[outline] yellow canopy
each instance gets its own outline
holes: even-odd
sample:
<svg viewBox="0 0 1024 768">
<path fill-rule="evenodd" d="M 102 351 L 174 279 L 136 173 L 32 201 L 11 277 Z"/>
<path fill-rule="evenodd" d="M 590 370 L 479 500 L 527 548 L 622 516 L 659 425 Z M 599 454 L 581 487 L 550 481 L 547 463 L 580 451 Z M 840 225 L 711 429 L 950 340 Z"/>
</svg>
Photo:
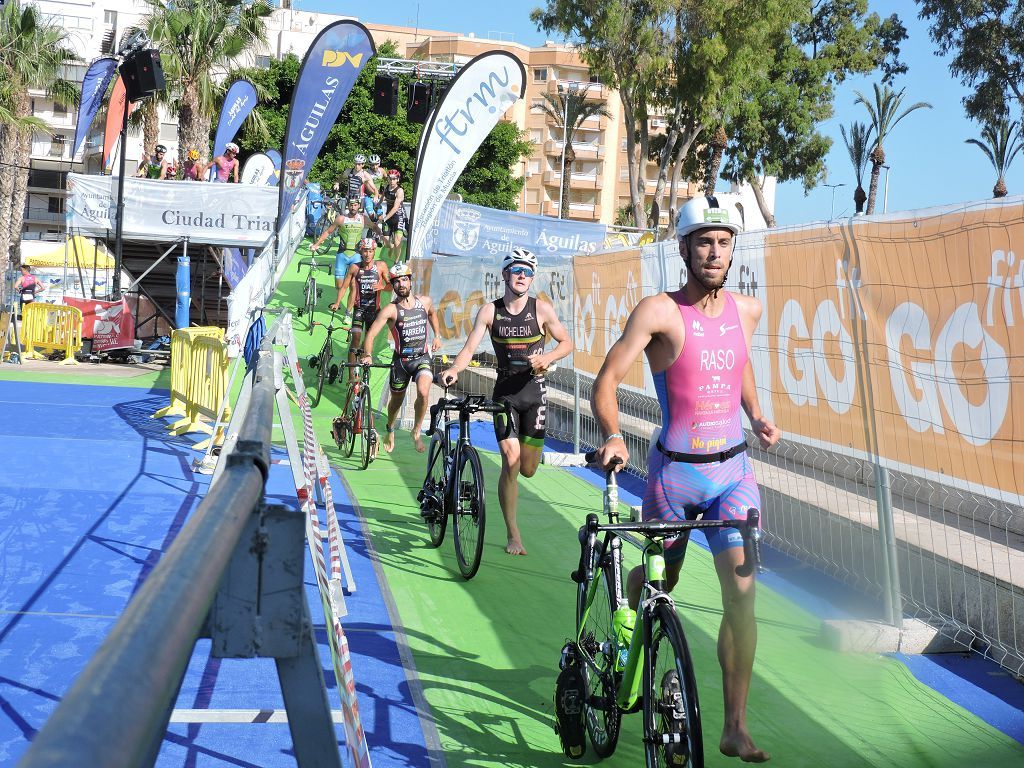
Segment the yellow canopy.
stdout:
<svg viewBox="0 0 1024 768">
<path fill-rule="evenodd" d="M 82 269 L 92 269 L 94 265 L 99 269 L 112 269 L 114 265 L 114 259 L 103 246 L 97 246 L 95 242 L 88 238 L 80 235 L 75 235 L 66 242 L 54 243 L 51 248 L 39 252 L 22 254 L 22 262 L 35 267 L 63 267 L 66 261 L 69 267 L 74 268 L 76 256 Z"/>
</svg>

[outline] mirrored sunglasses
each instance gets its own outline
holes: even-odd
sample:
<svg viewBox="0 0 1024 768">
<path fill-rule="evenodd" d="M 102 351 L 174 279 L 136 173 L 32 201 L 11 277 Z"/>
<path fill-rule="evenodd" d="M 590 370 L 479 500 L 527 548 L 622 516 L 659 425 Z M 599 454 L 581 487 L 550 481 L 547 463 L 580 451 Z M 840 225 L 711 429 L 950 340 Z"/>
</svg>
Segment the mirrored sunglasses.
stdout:
<svg viewBox="0 0 1024 768">
<path fill-rule="evenodd" d="M 520 265 L 516 265 L 511 267 L 509 270 L 511 274 L 517 276 L 522 275 L 529 278 L 534 276 L 535 273 L 533 269 L 529 267 Z"/>
</svg>

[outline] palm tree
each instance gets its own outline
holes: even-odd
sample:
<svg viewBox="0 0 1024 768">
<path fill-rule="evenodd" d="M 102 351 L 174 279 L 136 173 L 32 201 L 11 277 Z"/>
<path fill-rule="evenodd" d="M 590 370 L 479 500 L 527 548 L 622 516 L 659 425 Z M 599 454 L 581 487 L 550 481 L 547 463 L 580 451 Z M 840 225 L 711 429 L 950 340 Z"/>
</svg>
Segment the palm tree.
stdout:
<svg viewBox="0 0 1024 768">
<path fill-rule="evenodd" d="M 67 44 L 69 37 L 65 29 L 44 17 L 34 5 L 22 5 L 21 0 L 10 0 L 0 8 L 0 275 L 4 275 L 11 259 L 16 264 L 20 262 L 20 241 L 27 190 L 33 130 L 46 131 L 47 125 L 33 116 L 29 90 L 43 90 L 48 97 L 67 105 L 78 102 L 78 87 L 61 76 L 65 65 L 80 61 L 75 53 Z"/>
<path fill-rule="evenodd" d="M 844 125 L 840 127 L 842 137 L 847 148 L 850 159 L 854 167 L 857 184 L 853 199 L 856 207 L 856 214 L 862 214 L 867 196 L 862 185 L 862 181 L 869 157 L 870 137 L 874 128 L 856 121 L 851 124 L 849 136 Z"/>
<path fill-rule="evenodd" d="M 151 11 L 144 21 L 149 36 L 160 49 L 169 69 L 175 73 L 173 95 L 178 105 L 178 136 L 180 148 L 196 147 L 203 153 L 210 143 L 211 122 L 217 110 L 218 79 L 227 72 L 234 59 L 265 43 L 267 39 L 266 18 L 273 12 L 266 0 L 243 2 L 237 0 L 178 0 L 174 3 L 167 3 L 163 0 L 143 0 Z"/>
<path fill-rule="evenodd" d="M 993 189 L 994 198 L 1007 196 L 1007 188 L 1005 182 L 1005 175 L 1016 155 L 1024 149 L 1024 136 L 1018 121 L 1009 121 L 1004 117 L 987 123 L 982 130 L 982 140 L 972 138 L 964 141 L 980 148 L 992 164 L 997 173 L 997 181 Z"/>
<path fill-rule="evenodd" d="M 608 117 L 610 112 L 598 101 L 587 101 L 586 90 L 569 89 L 557 94 L 543 93 L 545 101 L 540 104 L 542 110 L 562 131 L 563 143 L 562 166 L 567 173 L 562 173 L 560 177 L 560 218 L 568 218 L 569 202 L 568 188 L 571 169 L 576 157 L 572 144 L 576 133 L 583 121 L 594 115 Z"/>
<path fill-rule="evenodd" d="M 875 82 L 874 87 L 874 103 L 870 102 L 861 92 L 856 91 L 857 98 L 854 102 L 863 104 L 869 113 L 875 133 L 875 145 L 870 155 L 872 170 L 867 205 L 867 214 L 873 214 L 880 172 L 886 161 L 883 143 L 895 126 L 910 113 L 918 109 L 933 107 L 928 102 L 918 102 L 899 112 L 906 88 L 895 93 L 888 85 L 881 87 Z"/>
</svg>

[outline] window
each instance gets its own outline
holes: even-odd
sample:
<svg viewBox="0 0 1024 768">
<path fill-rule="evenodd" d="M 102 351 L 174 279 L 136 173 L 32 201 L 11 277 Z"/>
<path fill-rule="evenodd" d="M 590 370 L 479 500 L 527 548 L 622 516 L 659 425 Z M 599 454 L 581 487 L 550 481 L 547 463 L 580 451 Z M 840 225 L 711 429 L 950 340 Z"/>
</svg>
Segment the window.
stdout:
<svg viewBox="0 0 1024 768">
<path fill-rule="evenodd" d="M 543 112 L 544 99 L 533 99 L 531 103 L 531 111 L 535 113 Z"/>
<path fill-rule="evenodd" d="M 600 80 L 598 75 L 596 74 L 590 74 L 589 77 L 589 82 L 592 83 L 596 84 L 600 84 Z"/>
<path fill-rule="evenodd" d="M 526 200 L 528 204 L 540 204 L 540 190 L 536 188 L 527 188 L 526 191 Z"/>
<path fill-rule="evenodd" d="M 51 136 L 50 155 L 52 157 L 59 157 L 63 156 L 67 141 L 65 136 L 58 134 Z"/>
<path fill-rule="evenodd" d="M 68 113 L 67 108 L 62 104 L 54 101 L 53 106 L 53 113 L 54 117 L 66 117 Z"/>
<path fill-rule="evenodd" d="M 528 174 L 540 174 L 540 159 L 533 159 L 529 161 L 528 170 Z"/>
<path fill-rule="evenodd" d="M 64 206 L 65 198 L 59 197 L 48 197 L 48 213 L 64 213 Z"/>
<path fill-rule="evenodd" d="M 117 22 L 117 17 L 118 15 L 116 10 L 104 10 L 104 24 L 110 26 L 116 26 Z"/>
<path fill-rule="evenodd" d="M 530 139 L 533 144 L 538 144 L 542 143 L 543 138 L 543 134 L 542 129 L 536 128 L 538 129 L 531 129 L 530 135 Z"/>
<path fill-rule="evenodd" d="M 271 59 L 269 56 L 259 55 L 256 58 L 256 67 L 263 69 L 269 69 L 271 64 Z"/>
<path fill-rule="evenodd" d="M 546 83 L 548 79 L 548 69 L 545 67 L 541 67 L 539 68 L 534 68 L 533 72 L 534 78 L 534 83 Z"/>
<path fill-rule="evenodd" d="M 161 123 L 159 134 L 159 141 L 164 142 L 171 142 L 176 141 L 178 128 L 177 124 L 173 123 Z M 145 149 L 149 152 L 149 147 Z"/>
</svg>

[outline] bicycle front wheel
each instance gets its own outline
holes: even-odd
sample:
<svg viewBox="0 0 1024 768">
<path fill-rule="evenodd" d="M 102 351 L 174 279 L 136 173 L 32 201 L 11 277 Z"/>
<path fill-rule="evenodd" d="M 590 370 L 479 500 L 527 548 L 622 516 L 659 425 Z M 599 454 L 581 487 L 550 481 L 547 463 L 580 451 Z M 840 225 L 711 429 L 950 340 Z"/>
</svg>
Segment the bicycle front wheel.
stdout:
<svg viewBox="0 0 1024 768">
<path fill-rule="evenodd" d="M 372 453 L 374 449 L 375 433 L 374 429 L 373 414 L 370 401 L 369 392 L 365 392 L 362 399 L 361 408 L 362 411 L 360 419 L 362 428 L 361 431 L 362 438 L 361 445 L 361 468 L 366 470 L 373 457 Z"/>
<path fill-rule="evenodd" d="M 680 620 L 672 605 L 663 603 L 656 606 L 649 619 L 649 641 L 644 673 L 644 736 L 647 768 L 669 768 L 673 766 L 686 766 L 690 768 L 703 768 L 704 760 L 701 721 L 696 682 L 691 658 Z"/>
<path fill-rule="evenodd" d="M 317 382 L 315 391 L 311 401 L 312 407 L 316 407 L 319 403 L 321 399 L 324 386 L 329 375 L 329 371 L 333 356 L 330 347 L 329 339 L 324 345 L 321 351 L 318 363 Z"/>
<path fill-rule="evenodd" d="M 428 472 L 422 489 L 421 508 L 428 527 L 428 533 L 431 544 L 435 547 L 440 546 L 444 538 L 447 522 L 445 475 L 447 454 L 442 443 L 443 438 L 435 434 L 431 441 L 428 457 Z"/>
<path fill-rule="evenodd" d="M 484 541 L 485 523 L 485 500 L 484 479 L 478 454 L 472 446 L 467 445 L 462 449 L 457 476 L 453 487 L 458 490 L 454 496 L 453 521 L 453 531 L 456 555 L 461 574 L 466 580 L 470 579 L 477 573 L 481 560 Z"/>
<path fill-rule="evenodd" d="M 305 285 L 304 298 L 304 311 L 308 314 L 310 325 L 312 328 L 313 316 L 315 309 L 317 297 L 317 284 L 314 276 L 311 274 L 307 280 Z"/>
<path fill-rule="evenodd" d="M 577 624 L 580 649 L 584 659 L 582 667 L 586 688 L 586 695 L 583 703 L 584 723 L 596 754 L 603 759 L 611 756 L 617 747 L 622 714 L 616 702 L 616 695 L 621 675 L 615 668 L 618 652 L 613 616 L 616 607 L 613 577 L 611 566 L 601 567 L 601 546 L 594 549 L 593 580 L 579 584 L 577 600 Z"/>
</svg>

